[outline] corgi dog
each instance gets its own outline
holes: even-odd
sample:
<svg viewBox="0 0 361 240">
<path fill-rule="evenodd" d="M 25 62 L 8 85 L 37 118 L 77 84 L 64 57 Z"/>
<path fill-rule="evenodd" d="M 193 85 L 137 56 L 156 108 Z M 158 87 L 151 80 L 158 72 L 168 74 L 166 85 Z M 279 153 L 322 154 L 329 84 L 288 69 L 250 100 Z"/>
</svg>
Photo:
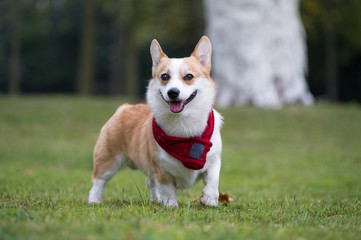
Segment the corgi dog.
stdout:
<svg viewBox="0 0 361 240">
<path fill-rule="evenodd" d="M 93 185 L 90 191 L 88 199 L 90 203 L 100 203 L 104 188 L 106 184 L 117 171 L 127 166 L 133 169 L 139 169 L 147 176 L 146 184 L 150 192 L 150 200 L 155 203 L 160 203 L 167 206 L 178 206 L 176 198 L 176 190 L 193 187 L 198 180 L 203 179 L 204 185 L 200 202 L 208 206 L 217 206 L 219 195 L 218 189 L 221 164 L 221 154 L 222 146 L 220 130 L 222 123 L 222 117 L 213 107 L 216 96 L 215 85 L 210 76 L 211 64 L 211 43 L 207 37 L 203 36 L 199 41 L 190 57 L 182 58 L 169 58 L 163 51 L 157 40 L 153 40 L 150 47 L 150 51 L 152 59 L 152 76 L 146 94 L 147 104 L 130 105 L 126 104 L 121 105 L 102 128 L 94 150 L 94 166 L 92 178 Z"/>
</svg>

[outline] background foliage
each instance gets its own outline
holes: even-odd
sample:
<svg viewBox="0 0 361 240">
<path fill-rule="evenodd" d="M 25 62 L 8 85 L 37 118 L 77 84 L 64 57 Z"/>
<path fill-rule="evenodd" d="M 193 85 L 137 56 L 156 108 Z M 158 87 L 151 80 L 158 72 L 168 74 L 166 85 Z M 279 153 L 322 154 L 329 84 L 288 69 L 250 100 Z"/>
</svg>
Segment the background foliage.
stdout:
<svg viewBox="0 0 361 240">
<path fill-rule="evenodd" d="M 184 56 L 190 54 L 194 45 L 205 31 L 202 0 L 183 0 L 179 1 L 153 0 L 110 0 L 106 1 L 94 0 L 89 1 L 75 0 L 2 0 L 0 6 L 0 92 L 29 93 L 66 93 L 142 95 L 147 79 L 151 78 L 150 69 L 149 43 L 153 38 L 157 38 L 170 56 Z M 309 64 L 308 81 L 313 94 L 337 100 L 348 101 L 361 101 L 361 33 L 361 21 L 358 15 L 361 9 L 361 2 L 357 0 L 331 0 L 301 0 L 301 14 L 307 33 Z M 11 87 L 13 81 L 19 88 Z"/>
<path fill-rule="evenodd" d="M 357 0 L 349 0 L 345 1 L 339 0 L 301 0 L 301 13 L 308 38 L 307 38 L 309 62 L 309 82 L 312 92 L 316 95 L 332 94 L 329 86 L 334 80 L 336 89 L 334 100 L 338 100 L 348 101 L 352 100 L 361 101 L 361 70 L 359 66 L 361 66 L 361 31 L 357 30 L 361 28 L 361 19 L 358 14 L 361 10 L 361 2 Z"/>
</svg>

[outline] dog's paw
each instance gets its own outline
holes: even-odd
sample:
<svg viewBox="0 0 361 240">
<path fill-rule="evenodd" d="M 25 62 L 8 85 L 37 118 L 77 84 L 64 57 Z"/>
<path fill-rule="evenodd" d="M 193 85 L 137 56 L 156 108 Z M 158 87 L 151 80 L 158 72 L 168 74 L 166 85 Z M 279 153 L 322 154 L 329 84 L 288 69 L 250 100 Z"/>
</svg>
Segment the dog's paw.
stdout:
<svg viewBox="0 0 361 240">
<path fill-rule="evenodd" d="M 218 204 L 218 194 L 216 197 L 206 196 L 208 195 L 203 195 L 200 200 L 201 203 L 207 206 L 216 207 Z"/>
<path fill-rule="evenodd" d="M 88 202 L 90 204 L 101 204 L 101 200 L 99 199 L 89 197 Z"/>
<path fill-rule="evenodd" d="M 101 196 L 98 195 L 100 194 L 95 194 L 92 192 L 90 192 L 88 200 L 89 205 L 90 204 L 100 204 L 101 202 Z"/>
<path fill-rule="evenodd" d="M 178 207 L 178 205 L 177 201 L 172 200 L 168 200 L 169 199 L 165 200 L 162 200 L 162 204 L 165 206 L 170 207 Z"/>
</svg>

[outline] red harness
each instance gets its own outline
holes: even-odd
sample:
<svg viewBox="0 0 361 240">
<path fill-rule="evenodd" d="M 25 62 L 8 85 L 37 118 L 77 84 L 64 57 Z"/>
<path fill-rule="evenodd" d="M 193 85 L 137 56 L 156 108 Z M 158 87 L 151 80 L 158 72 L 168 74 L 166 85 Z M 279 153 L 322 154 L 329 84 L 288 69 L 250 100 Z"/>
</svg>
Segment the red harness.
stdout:
<svg viewBox="0 0 361 240">
<path fill-rule="evenodd" d="M 213 133 L 214 127 L 214 114 L 212 109 L 209 115 L 207 125 L 201 137 L 180 138 L 180 137 L 169 136 L 162 130 L 153 117 L 153 121 L 152 125 L 153 133 L 155 139 L 162 149 L 175 158 L 182 162 L 182 163 L 186 168 L 194 170 L 198 170 L 203 168 L 206 162 L 206 156 L 212 146 L 212 142 L 210 140 Z"/>
</svg>

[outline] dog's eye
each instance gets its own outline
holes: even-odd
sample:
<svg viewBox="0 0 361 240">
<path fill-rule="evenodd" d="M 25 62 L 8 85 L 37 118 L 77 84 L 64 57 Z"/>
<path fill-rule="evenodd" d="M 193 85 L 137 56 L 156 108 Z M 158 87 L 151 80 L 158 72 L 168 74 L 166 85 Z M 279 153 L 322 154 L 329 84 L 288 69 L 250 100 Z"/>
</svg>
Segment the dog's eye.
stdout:
<svg viewBox="0 0 361 240">
<path fill-rule="evenodd" d="M 170 78 L 169 74 L 162 74 L 161 77 L 162 80 L 165 81 L 169 80 Z"/>
<path fill-rule="evenodd" d="M 184 76 L 184 80 L 188 81 L 193 79 L 195 77 L 191 74 L 188 74 Z"/>
</svg>

